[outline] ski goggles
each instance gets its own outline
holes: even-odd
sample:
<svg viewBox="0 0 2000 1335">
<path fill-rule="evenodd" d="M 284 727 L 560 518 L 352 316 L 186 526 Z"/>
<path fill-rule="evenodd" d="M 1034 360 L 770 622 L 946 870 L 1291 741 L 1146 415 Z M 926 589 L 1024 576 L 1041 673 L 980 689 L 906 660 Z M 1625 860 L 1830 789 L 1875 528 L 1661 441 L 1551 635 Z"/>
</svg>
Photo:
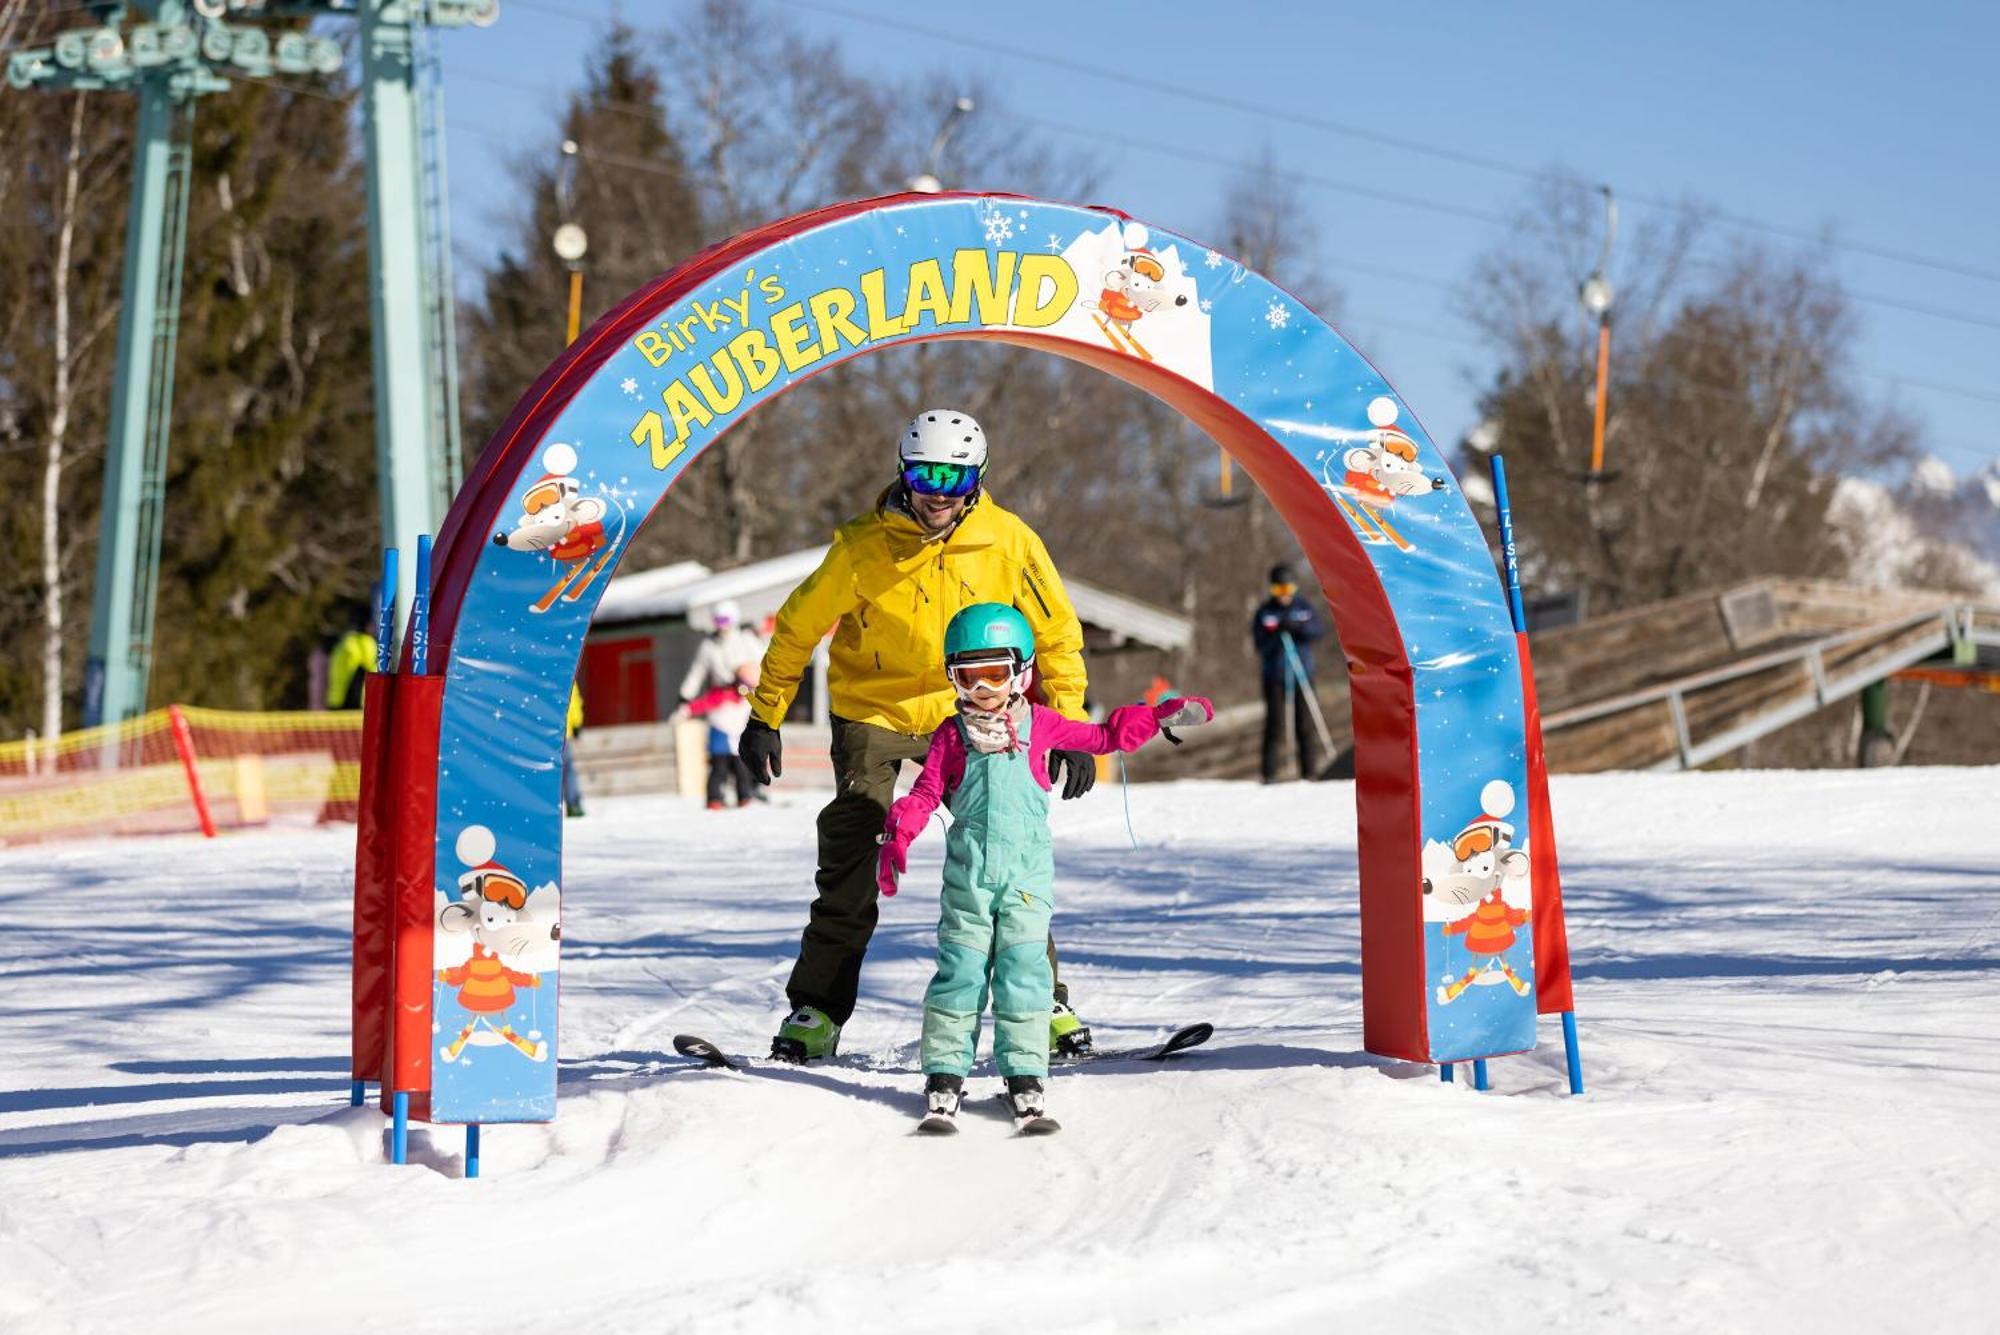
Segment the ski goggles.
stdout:
<svg viewBox="0 0 2000 1335">
<path fill-rule="evenodd" d="M 1270 586 L 1271 592 L 1274 596 L 1287 597 L 1295 595 L 1298 587 L 1295 583 L 1277 583 Z"/>
<path fill-rule="evenodd" d="M 904 464 L 901 474 L 902 480 L 912 493 L 930 496 L 962 497 L 971 494 L 979 485 L 981 469 L 974 465 L 927 461 Z"/>
<path fill-rule="evenodd" d="M 982 685 L 998 688 L 1007 687 L 1026 665 L 1017 666 L 1012 658 L 948 664 L 948 675 L 956 688 L 968 691 Z"/>
<path fill-rule="evenodd" d="M 517 910 L 524 908 L 527 891 L 525 885 L 517 879 L 489 874 L 480 876 L 473 880 L 467 889 L 485 901 L 502 904 Z"/>
<path fill-rule="evenodd" d="M 1490 851 L 1496 846 L 1497 834 L 1492 826 L 1481 825 L 1464 832 L 1453 841 L 1452 850 L 1457 860 L 1464 861 L 1478 854 Z"/>
<path fill-rule="evenodd" d="M 1415 463 L 1417 459 L 1417 448 L 1413 440 L 1399 432 L 1384 430 L 1378 437 L 1378 443 L 1385 452 L 1396 456 L 1410 463 Z"/>
</svg>

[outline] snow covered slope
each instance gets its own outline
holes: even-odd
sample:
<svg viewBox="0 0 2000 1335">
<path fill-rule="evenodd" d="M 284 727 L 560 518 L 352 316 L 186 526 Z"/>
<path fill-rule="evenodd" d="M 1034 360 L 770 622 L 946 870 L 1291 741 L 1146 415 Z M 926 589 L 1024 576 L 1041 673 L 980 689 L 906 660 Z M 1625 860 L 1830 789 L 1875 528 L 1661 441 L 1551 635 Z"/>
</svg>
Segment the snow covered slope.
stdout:
<svg viewBox="0 0 2000 1335">
<path fill-rule="evenodd" d="M 1193 784 L 1134 788 L 1132 851 L 1115 791 L 1058 807 L 1059 937 L 1078 1004 L 1106 1042 L 1133 1041 L 1198 1018 L 1218 1024 L 1213 1044 L 1167 1069 L 1104 1065 L 1057 1076 L 1050 1092 L 1064 1135 L 1020 1141 L 985 1098 L 955 1140 L 914 1139 L 916 1006 L 927 972 L 940 838 L 927 837 L 885 919 L 839 1064 L 797 1072 L 710 1073 L 671 1053 L 676 1031 L 759 1050 L 773 1025 L 810 885 L 811 807 L 710 814 L 664 800 L 608 805 L 570 826 L 561 1115 L 552 1126 L 489 1129 L 482 1181 L 458 1180 L 458 1131 L 416 1132 L 413 1167 L 385 1167 L 379 1114 L 344 1108 L 348 831 L 10 851 L 0 869 L 0 1332 L 593 1331 L 1320 1331 L 1336 1329 L 1967 1330 L 1991 1326 L 1987 1275 L 2000 1237 L 2000 1045 L 1993 1033 L 2000 988 L 2000 771 L 1903 771 L 1561 777 L 1555 787 L 1590 1094 L 1568 1098 L 1553 1025 L 1535 1055 L 1493 1063 L 1492 1093 L 1361 1053 L 1351 788 Z"/>
</svg>

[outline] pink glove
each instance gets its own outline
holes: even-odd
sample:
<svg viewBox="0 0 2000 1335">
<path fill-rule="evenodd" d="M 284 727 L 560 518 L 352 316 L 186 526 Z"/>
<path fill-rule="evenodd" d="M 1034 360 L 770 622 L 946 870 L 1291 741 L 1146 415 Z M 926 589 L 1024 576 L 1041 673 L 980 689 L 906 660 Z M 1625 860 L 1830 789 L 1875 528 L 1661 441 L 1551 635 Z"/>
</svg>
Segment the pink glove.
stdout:
<svg viewBox="0 0 2000 1335">
<path fill-rule="evenodd" d="M 899 875 L 907 871 L 907 844 L 897 835 L 885 833 L 878 857 L 877 883 L 879 892 L 885 897 L 894 897 L 897 892 Z"/>
<path fill-rule="evenodd" d="M 1154 716 L 1162 728 L 1195 726 L 1212 721 L 1215 715 L 1214 707 L 1208 698 L 1196 696 L 1177 696 L 1160 702 L 1153 707 Z"/>
</svg>

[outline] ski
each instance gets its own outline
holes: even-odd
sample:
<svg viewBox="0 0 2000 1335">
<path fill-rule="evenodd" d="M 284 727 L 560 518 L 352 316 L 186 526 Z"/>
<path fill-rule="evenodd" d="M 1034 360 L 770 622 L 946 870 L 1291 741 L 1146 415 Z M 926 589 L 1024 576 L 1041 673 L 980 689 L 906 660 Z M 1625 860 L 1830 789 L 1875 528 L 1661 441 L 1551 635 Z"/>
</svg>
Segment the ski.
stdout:
<svg viewBox="0 0 2000 1335">
<path fill-rule="evenodd" d="M 919 1135 L 955 1135 L 958 1131 L 955 1117 L 946 1113 L 929 1113 L 918 1124 L 916 1130 Z"/>
<path fill-rule="evenodd" d="M 1205 1043 L 1214 1033 L 1213 1024 L 1203 1022 L 1181 1027 L 1161 1042 L 1145 1046 L 1119 1049 L 1094 1049 L 1080 1054 L 1052 1057 L 1052 1065 L 1063 1066 L 1114 1060 L 1147 1061 L 1163 1061 Z"/>
<path fill-rule="evenodd" d="M 683 1034 L 674 1036 L 672 1041 L 674 1049 L 681 1054 L 699 1060 L 711 1068 L 738 1071 L 745 1069 L 738 1059 L 732 1057 L 710 1042 L 697 1036 Z"/>
</svg>

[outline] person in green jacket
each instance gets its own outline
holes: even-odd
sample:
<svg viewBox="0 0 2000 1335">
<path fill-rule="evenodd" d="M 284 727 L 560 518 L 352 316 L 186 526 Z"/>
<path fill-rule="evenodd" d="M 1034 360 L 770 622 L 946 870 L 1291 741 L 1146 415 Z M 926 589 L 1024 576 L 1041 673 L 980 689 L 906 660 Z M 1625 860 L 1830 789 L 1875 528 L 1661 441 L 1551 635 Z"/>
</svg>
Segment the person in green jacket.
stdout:
<svg viewBox="0 0 2000 1335">
<path fill-rule="evenodd" d="M 375 669 L 377 662 L 377 640 L 365 631 L 355 628 L 343 635 L 336 643 L 329 660 L 325 704 L 328 710 L 360 709 L 362 702 L 362 684 L 367 673 Z"/>
</svg>

